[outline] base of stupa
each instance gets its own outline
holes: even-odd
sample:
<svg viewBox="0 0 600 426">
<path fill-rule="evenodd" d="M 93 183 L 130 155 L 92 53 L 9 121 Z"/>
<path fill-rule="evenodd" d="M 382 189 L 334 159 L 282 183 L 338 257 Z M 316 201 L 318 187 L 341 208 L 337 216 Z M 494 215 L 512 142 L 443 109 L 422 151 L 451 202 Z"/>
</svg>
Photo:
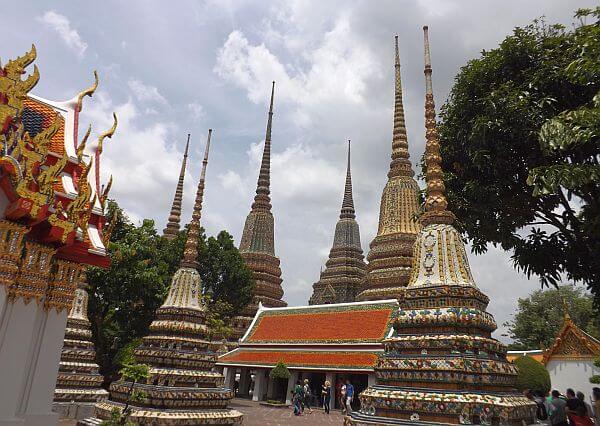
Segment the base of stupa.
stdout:
<svg viewBox="0 0 600 426">
<path fill-rule="evenodd" d="M 244 414 L 236 410 L 228 409 L 177 410 L 157 409 L 135 407 L 130 406 L 131 410 L 131 414 L 129 420 L 139 425 L 176 426 L 199 425 L 241 425 Z M 111 413 L 115 408 L 121 410 L 124 408 L 124 404 L 108 401 L 96 404 L 95 409 L 95 415 L 97 419 L 104 420 L 110 419 Z M 89 422 L 93 419 L 86 419 L 87 424 L 94 424 Z"/>
<path fill-rule="evenodd" d="M 535 424 L 536 404 L 517 393 L 486 393 L 466 391 L 454 391 L 450 392 L 427 389 L 389 387 L 376 385 L 369 388 L 360 394 L 361 410 L 348 416 L 345 421 L 345 425 L 388 425 L 421 424 L 425 425 L 438 424 L 468 424 L 520 426 L 524 424 Z"/>
<path fill-rule="evenodd" d="M 52 411 L 59 414 L 61 419 L 74 419 L 78 420 L 93 416 L 94 412 L 95 402 L 54 402 L 52 407 Z"/>
</svg>

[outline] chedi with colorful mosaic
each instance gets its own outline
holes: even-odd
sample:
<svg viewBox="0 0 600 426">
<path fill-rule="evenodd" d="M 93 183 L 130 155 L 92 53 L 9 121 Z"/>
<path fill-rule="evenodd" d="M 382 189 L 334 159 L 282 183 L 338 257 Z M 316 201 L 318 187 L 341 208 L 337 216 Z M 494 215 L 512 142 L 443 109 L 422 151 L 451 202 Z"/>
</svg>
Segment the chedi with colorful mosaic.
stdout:
<svg viewBox="0 0 600 426">
<path fill-rule="evenodd" d="M 426 92 L 425 114 L 426 120 L 426 151 L 425 155 L 427 192 L 425 211 L 421 218 L 422 228 L 416 239 L 411 279 L 405 291 L 402 307 L 395 322 L 395 336 L 384 340 L 385 350 L 375 367 L 377 384 L 369 388 L 360 395 L 362 411 L 353 413 L 346 420 L 346 425 L 379 424 L 406 424 L 407 419 L 413 424 L 482 424 L 519 425 L 534 422 L 536 405 L 515 390 L 517 372 L 515 366 L 506 361 L 506 347 L 490 335 L 497 328 L 494 319 L 486 310 L 489 299 L 476 286 L 471 274 L 464 245 L 460 236 L 453 226 L 454 216 L 447 208 L 441 163 L 440 148 L 435 121 L 435 109 L 432 90 L 427 27 L 424 27 Z"/>
</svg>

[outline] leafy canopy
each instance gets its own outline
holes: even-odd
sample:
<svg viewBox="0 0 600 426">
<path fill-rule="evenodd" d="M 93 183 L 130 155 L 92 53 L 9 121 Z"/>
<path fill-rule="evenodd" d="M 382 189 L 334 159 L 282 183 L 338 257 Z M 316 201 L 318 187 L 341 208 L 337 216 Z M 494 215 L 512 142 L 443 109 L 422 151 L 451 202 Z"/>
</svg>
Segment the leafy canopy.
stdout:
<svg viewBox="0 0 600 426">
<path fill-rule="evenodd" d="M 557 289 L 536 290 L 527 298 L 518 300 L 518 309 L 512 320 L 504 324 L 509 329 L 509 337 L 513 339 L 514 343 L 510 345 L 510 349 L 519 350 L 526 350 L 548 348 L 554 341 L 564 322 L 564 314 L 560 308 L 564 303 L 568 306 L 569 314 L 574 322 L 583 330 L 596 337 L 600 337 L 600 319 L 594 312 L 592 298 L 579 287 L 567 286 L 562 286 Z"/>
<path fill-rule="evenodd" d="M 276 365 L 269 373 L 269 377 L 272 379 L 289 379 L 291 376 L 291 374 L 285 363 L 281 360 L 279 360 Z"/>
<path fill-rule="evenodd" d="M 551 386 L 551 382 L 549 374 L 545 367 L 539 362 L 528 356 L 520 356 L 514 362 L 518 370 L 517 383 L 517 389 L 521 391 L 528 389 L 532 391 L 540 391 L 545 394 L 550 391 Z"/>
<path fill-rule="evenodd" d="M 517 28 L 496 49 L 482 52 L 481 57 L 468 62 L 458 74 L 447 103 L 442 108 L 440 129 L 445 180 L 451 208 L 460 220 L 459 225 L 471 241 L 475 253 L 485 252 L 490 243 L 512 252 L 512 259 L 516 268 L 541 279 L 542 285 L 557 285 L 564 278 L 585 283 L 596 297 L 600 298 L 600 228 L 599 130 L 600 50 L 600 9 L 578 11 L 579 24 L 570 30 L 538 20 L 525 28 Z"/>
<path fill-rule="evenodd" d="M 182 230 L 174 240 L 170 241 L 157 234 L 153 221 L 145 220 L 138 227 L 132 223 L 114 201 L 109 201 L 108 215 L 116 220 L 108 249 L 111 256 L 111 267 L 106 270 L 91 267 L 88 271 L 88 280 L 90 296 L 88 310 L 101 371 L 107 381 L 117 380 L 119 367 L 133 362 L 133 350 L 148 333 L 148 328 L 154 317 L 156 309 L 161 306 L 168 292 L 172 276 L 179 266 L 187 232 Z M 203 290 L 206 299 L 210 300 L 207 322 L 212 334 L 208 337 L 225 338 L 231 331 L 228 323 L 230 318 L 246 306 L 252 298 L 254 284 L 251 273 L 247 268 L 230 234 L 223 230 L 215 237 L 206 238 L 202 229 L 199 247 L 199 272 L 203 282 Z"/>
</svg>

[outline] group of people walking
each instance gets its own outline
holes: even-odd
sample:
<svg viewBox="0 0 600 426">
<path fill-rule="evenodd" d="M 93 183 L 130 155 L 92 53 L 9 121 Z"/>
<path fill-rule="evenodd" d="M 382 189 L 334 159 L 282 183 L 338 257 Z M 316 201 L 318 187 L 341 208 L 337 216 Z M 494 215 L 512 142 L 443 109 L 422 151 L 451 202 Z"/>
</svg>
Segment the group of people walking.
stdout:
<svg viewBox="0 0 600 426">
<path fill-rule="evenodd" d="M 311 400 L 314 396 L 311 389 L 309 380 L 305 378 L 304 382 L 298 380 L 292 392 L 293 396 L 292 400 L 293 404 L 294 415 L 299 416 L 303 414 L 306 409 L 312 414 Z M 351 404 L 354 400 L 355 390 L 349 379 L 341 386 L 340 393 L 340 406 L 344 415 L 352 411 Z M 331 382 L 326 380 L 321 387 L 321 392 L 320 396 L 322 404 L 324 410 L 324 414 L 330 415 L 332 394 Z"/>
<path fill-rule="evenodd" d="M 538 420 L 554 426 L 591 426 L 600 424 L 600 388 L 594 386 L 591 400 L 592 404 L 588 403 L 585 399 L 583 392 L 576 392 L 572 389 L 567 389 L 564 396 L 557 390 L 553 390 L 549 395 L 545 395 L 541 392 L 537 391 L 532 392 L 528 390 L 525 391 L 525 396 L 537 403 L 537 411 L 536 415 Z"/>
</svg>

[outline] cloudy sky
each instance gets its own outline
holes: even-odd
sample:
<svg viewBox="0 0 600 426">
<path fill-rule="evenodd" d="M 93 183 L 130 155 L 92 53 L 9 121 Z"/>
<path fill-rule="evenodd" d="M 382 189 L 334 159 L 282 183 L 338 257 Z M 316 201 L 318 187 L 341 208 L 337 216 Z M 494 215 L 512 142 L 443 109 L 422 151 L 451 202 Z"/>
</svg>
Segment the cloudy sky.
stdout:
<svg viewBox="0 0 600 426">
<path fill-rule="evenodd" d="M 33 92 L 51 100 L 69 99 L 92 82 L 92 70 L 98 70 L 101 86 L 92 99 L 86 98 L 82 122 L 99 132 L 110 128 L 112 111 L 116 111 L 120 122 L 116 135 L 104 145 L 103 176 L 114 175 L 112 194 L 135 221 L 151 217 L 162 230 L 168 215 L 187 133 L 191 133 L 191 154 L 186 178 L 184 220 L 188 220 L 208 127 L 214 129 L 202 223 L 210 235 L 226 228 L 238 242 L 255 188 L 264 135 L 270 82 L 276 80 L 272 167 L 272 196 L 276 227 L 276 252 L 281 259 L 285 298 L 290 305 L 306 304 L 329 250 L 342 197 L 346 139 L 353 139 L 353 175 L 355 200 L 364 251 L 376 232 L 380 194 L 386 180 L 391 146 L 393 91 L 393 35 L 399 33 L 405 106 L 411 155 L 414 163 L 424 150 L 422 25 L 430 25 L 434 87 L 438 106 L 444 103 L 458 69 L 485 49 L 492 49 L 516 26 L 522 26 L 543 15 L 550 21 L 570 25 L 575 8 L 595 5 L 594 1 L 532 0 L 481 1 L 475 0 L 352 1 L 250 1 L 212 0 L 204 1 L 19 2 L 8 7 L 0 41 L 0 57 L 5 61 L 26 51 L 35 42 L 42 79 Z M 507 253 L 492 248 L 486 255 L 470 257 L 476 282 L 491 298 L 490 310 L 500 324 L 509 319 L 518 299 L 540 286 L 514 271 Z"/>
</svg>

